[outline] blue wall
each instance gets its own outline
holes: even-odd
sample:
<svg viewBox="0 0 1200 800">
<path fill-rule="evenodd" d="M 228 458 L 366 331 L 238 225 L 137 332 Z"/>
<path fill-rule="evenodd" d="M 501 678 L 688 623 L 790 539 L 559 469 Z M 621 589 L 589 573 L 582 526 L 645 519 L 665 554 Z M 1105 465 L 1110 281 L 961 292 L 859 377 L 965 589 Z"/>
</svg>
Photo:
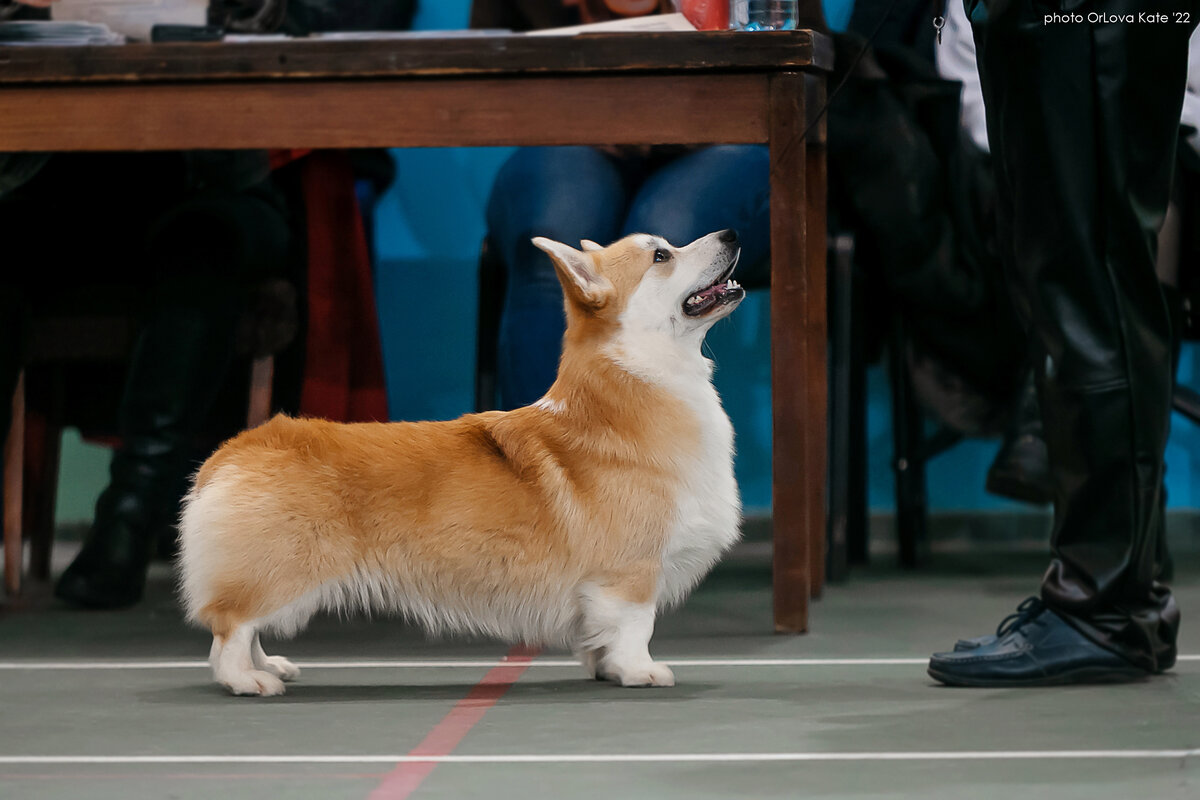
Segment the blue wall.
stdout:
<svg viewBox="0 0 1200 800">
<path fill-rule="evenodd" d="M 492 178 L 509 149 L 395 150 L 400 176 L 377 210 L 377 246 L 380 257 L 377 286 L 392 417 L 396 419 L 438 419 L 455 417 L 472 409 L 477 254 L 484 234 L 483 211 Z M 747 509 L 767 509 L 770 504 L 770 403 L 767 296 L 754 292 L 736 313 L 713 331 L 709 338 L 717 365 L 717 382 L 738 435 L 738 473 Z M 987 441 L 967 441 L 931 463 L 928 478 L 931 508 L 945 510 L 1023 508 L 984 493 L 983 477 L 998 444 Z M 885 376 L 879 368 L 871 370 L 868 414 L 870 505 L 873 510 L 891 509 L 890 425 Z M 1200 508 L 1200 429 L 1178 418 L 1167 455 L 1170 505 Z M 465 27 L 470 0 L 424 2 L 416 24 L 425 30 Z M 1186 350 L 1179 377 L 1192 385 L 1200 384 L 1200 348 Z"/>
</svg>

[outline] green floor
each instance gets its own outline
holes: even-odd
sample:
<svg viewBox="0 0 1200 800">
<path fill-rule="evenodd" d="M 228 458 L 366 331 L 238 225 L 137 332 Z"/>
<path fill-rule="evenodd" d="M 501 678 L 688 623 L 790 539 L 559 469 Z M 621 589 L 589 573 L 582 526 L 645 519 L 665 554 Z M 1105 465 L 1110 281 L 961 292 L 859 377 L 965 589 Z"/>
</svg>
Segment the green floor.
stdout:
<svg viewBox="0 0 1200 800">
<path fill-rule="evenodd" d="M 583 680 L 564 653 L 545 653 L 470 730 L 447 762 L 437 764 L 411 793 L 379 788 L 398 763 L 463 700 L 506 648 L 490 643 L 428 641 L 396 621 L 319 622 L 297 640 L 271 647 L 308 666 L 286 696 L 265 700 L 227 697 L 198 665 L 208 652 L 206 636 L 181 625 L 166 571 L 157 575 L 147 604 L 125 613 L 77 613 L 56 606 L 39 587 L 0 612 L 0 798 L 368 798 L 616 798 L 916 797 L 925 798 L 1164 798 L 1200 796 L 1200 634 L 1185 626 L 1178 669 L 1167 676 L 1132 685 L 1034 690 L 955 690 L 936 687 L 925 675 L 921 660 L 961 636 L 985 632 L 1036 586 L 1043 559 L 1033 556 L 943 555 L 925 572 L 901 573 L 882 563 L 833 588 L 813 608 L 811 635 L 797 637 L 770 636 L 769 568 L 760 551 L 751 548 L 722 566 L 682 610 L 662 620 L 653 647 L 656 656 L 675 663 L 676 688 L 627 690 Z M 1186 619 L 1200 607 L 1200 562 L 1192 556 L 1180 564 L 1177 590 Z"/>
</svg>

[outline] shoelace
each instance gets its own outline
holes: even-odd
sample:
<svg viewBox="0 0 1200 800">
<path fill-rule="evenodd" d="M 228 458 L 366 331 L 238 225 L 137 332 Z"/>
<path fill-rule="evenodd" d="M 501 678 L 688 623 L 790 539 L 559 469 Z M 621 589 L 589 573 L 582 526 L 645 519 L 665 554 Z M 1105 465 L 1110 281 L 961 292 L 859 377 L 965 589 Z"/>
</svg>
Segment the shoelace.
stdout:
<svg viewBox="0 0 1200 800">
<path fill-rule="evenodd" d="M 1042 613 L 1045 606 L 1039 597 L 1031 596 L 1022 602 L 1017 608 L 1016 612 L 1009 615 L 1002 620 L 996 631 L 997 637 L 1003 637 L 1009 633 L 1019 629 Z"/>
</svg>

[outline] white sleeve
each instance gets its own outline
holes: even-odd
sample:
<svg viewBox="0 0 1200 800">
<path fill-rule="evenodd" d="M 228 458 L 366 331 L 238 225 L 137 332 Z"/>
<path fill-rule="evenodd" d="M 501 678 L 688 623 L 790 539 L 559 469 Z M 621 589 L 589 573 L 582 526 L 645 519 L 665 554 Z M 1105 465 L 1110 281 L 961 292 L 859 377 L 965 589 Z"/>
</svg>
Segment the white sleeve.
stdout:
<svg viewBox="0 0 1200 800">
<path fill-rule="evenodd" d="M 943 78 L 959 81 L 963 84 L 961 103 L 961 123 L 976 144 L 985 151 L 989 151 L 984 103 L 976 59 L 975 45 L 970 25 L 961 0 L 947 0 L 945 26 L 942 32 L 942 44 L 935 45 L 937 69 Z"/>
<path fill-rule="evenodd" d="M 1181 117 L 1181 124 L 1197 129 L 1188 137 L 1188 143 L 1200 154 L 1200 27 L 1193 34 L 1190 41 L 1189 51 L 1187 83 Z"/>
</svg>

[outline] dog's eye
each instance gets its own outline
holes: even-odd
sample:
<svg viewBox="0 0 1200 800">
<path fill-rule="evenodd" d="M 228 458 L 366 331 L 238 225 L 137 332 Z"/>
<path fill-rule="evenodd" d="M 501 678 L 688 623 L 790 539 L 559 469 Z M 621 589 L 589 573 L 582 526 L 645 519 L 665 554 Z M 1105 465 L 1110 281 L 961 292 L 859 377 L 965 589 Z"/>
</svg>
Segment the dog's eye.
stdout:
<svg viewBox="0 0 1200 800">
<path fill-rule="evenodd" d="M 654 255 L 654 263 L 663 263 L 670 260 L 670 253 L 664 249 L 660 248 L 655 250 Z"/>
</svg>

